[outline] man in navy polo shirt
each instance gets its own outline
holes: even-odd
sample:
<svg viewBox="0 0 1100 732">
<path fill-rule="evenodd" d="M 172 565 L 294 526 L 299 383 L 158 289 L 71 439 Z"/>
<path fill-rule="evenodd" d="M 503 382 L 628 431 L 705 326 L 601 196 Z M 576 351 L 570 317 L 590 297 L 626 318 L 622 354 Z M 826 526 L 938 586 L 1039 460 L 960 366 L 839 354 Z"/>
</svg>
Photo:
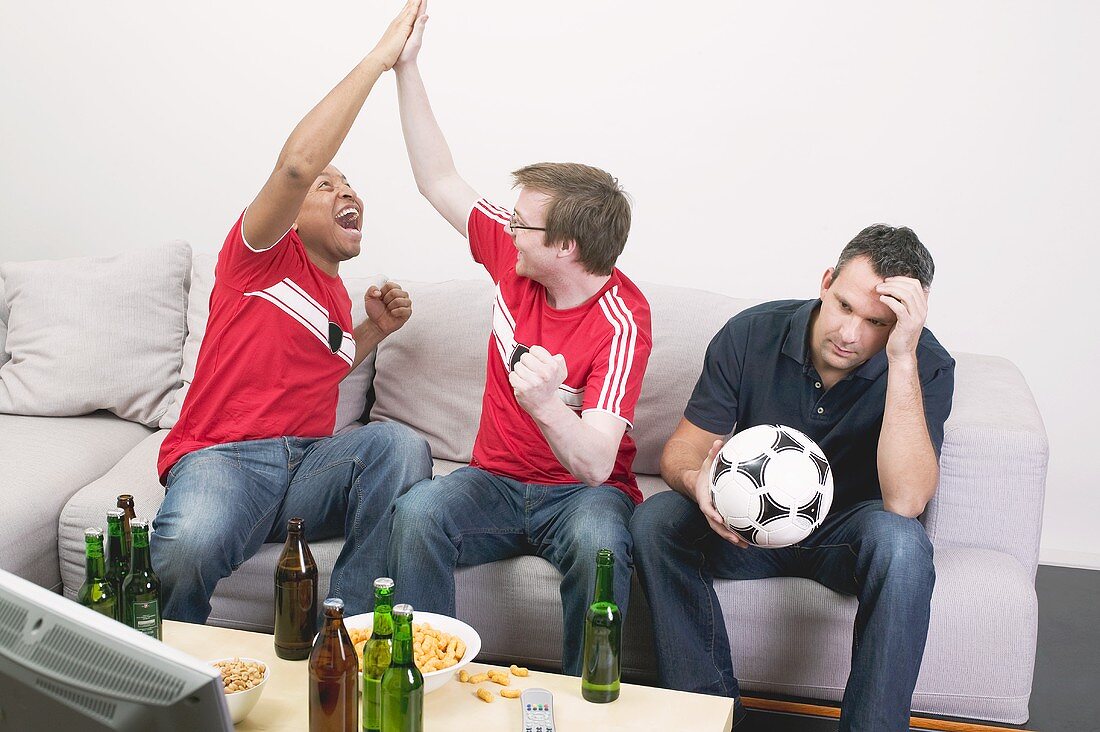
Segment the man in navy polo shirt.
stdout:
<svg viewBox="0 0 1100 732">
<path fill-rule="evenodd" d="M 737 698 L 737 719 L 743 715 L 721 608 L 712 579 L 752 579 L 779 576 L 804 576 L 859 599 L 851 670 L 841 708 L 840 730 L 908 730 L 909 710 L 927 635 L 934 572 L 932 547 L 918 518 L 938 485 L 938 459 L 953 393 L 954 360 L 924 326 L 934 265 L 930 254 L 910 229 L 875 225 L 860 231 L 822 278 L 819 300 L 768 302 L 735 315 L 712 340 L 685 415 L 662 451 L 662 476 L 674 490 L 652 496 L 636 509 L 631 523 L 637 570 L 653 611 L 659 679 L 665 687 Z M 816 440 L 832 463 L 835 495 L 825 523 L 800 544 L 779 550 L 753 547 L 727 528 L 711 502 L 708 472 L 725 436 L 759 424 L 788 424 Z"/>
</svg>

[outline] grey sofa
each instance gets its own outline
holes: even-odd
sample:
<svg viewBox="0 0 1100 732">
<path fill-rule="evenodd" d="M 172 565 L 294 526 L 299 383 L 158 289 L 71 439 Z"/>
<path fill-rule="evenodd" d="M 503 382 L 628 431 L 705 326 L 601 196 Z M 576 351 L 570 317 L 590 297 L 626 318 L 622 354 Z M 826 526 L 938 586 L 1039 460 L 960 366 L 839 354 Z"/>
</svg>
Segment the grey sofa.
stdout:
<svg viewBox="0 0 1100 732">
<path fill-rule="evenodd" d="M 942 453 L 940 488 L 922 519 L 935 547 L 937 578 L 928 644 L 913 703 L 914 711 L 1015 723 L 1026 721 L 1035 653 L 1037 610 L 1034 588 L 1047 460 L 1046 434 L 1034 400 L 1019 370 L 1002 358 L 957 353 L 957 386 Z M 66 594 L 72 598 L 83 577 L 82 529 L 102 523 L 116 493 L 134 493 L 139 514 L 153 516 L 164 494 L 155 476 L 155 457 L 166 430 L 134 424 L 105 413 L 79 417 L 0 416 L 0 468 L 4 477 L 3 523 L 16 545 L 2 553 L 2 567 L 54 588 L 60 574 Z M 366 364 L 353 390 L 361 400 L 369 380 L 374 396 L 370 420 L 402 420 L 431 442 L 437 474 L 467 463 L 479 419 L 493 287 L 482 280 L 427 283 L 402 281 L 413 297 L 415 315 L 406 327 L 380 345 L 375 363 Z M 717 582 L 738 675 L 745 692 L 840 700 L 849 668 L 855 601 L 802 578 Z M 753 302 L 683 288 L 641 283 L 653 310 L 654 348 L 636 415 L 637 471 L 644 495 L 667 489 L 658 474 L 659 451 L 681 416 L 710 338 L 729 317 Z M 458 615 L 478 629 L 484 641 L 481 659 L 552 668 L 560 664 L 561 614 L 557 572 L 545 561 L 528 556 L 457 571 Z M 265 632 L 272 628 L 272 574 L 279 545 L 268 545 L 217 586 L 210 623 Z M 654 673 L 648 608 L 636 584 L 631 598 L 624 652 L 627 679 L 650 680 Z M 201 335 L 213 264 L 210 256 L 196 256 L 187 315 L 189 336 L 183 351 L 181 380 L 185 388 Z M 336 539 L 313 544 L 325 586 L 340 545 Z M 348 280 L 354 303 L 367 284 Z M 341 408 L 345 414 L 363 402 L 345 401 L 342 389 Z"/>
</svg>

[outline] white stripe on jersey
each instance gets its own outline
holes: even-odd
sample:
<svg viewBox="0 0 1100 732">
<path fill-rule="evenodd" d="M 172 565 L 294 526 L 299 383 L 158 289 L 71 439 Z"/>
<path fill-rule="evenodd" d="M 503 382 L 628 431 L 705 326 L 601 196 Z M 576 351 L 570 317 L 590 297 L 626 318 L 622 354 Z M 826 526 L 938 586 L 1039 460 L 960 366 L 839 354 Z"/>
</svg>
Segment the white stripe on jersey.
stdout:
<svg viewBox="0 0 1100 732">
<path fill-rule="evenodd" d="M 301 290 L 297 284 L 287 278 L 264 290 L 242 293 L 246 296 L 258 297 L 271 303 L 302 325 L 320 341 L 331 354 L 328 336 L 328 328 L 329 320 L 328 311 Z M 336 354 L 350 366 L 354 363 L 354 335 L 341 330 L 343 336 L 340 349 Z"/>
<path fill-rule="evenodd" d="M 618 414 L 622 400 L 625 395 L 627 381 L 632 367 L 634 350 L 636 343 L 637 329 L 631 313 L 618 293 L 618 286 L 614 286 L 599 301 L 600 307 L 608 321 L 615 330 L 608 358 L 608 370 L 596 408 Z"/>
<path fill-rule="evenodd" d="M 482 213 L 501 224 L 505 226 L 510 222 L 510 217 L 497 212 L 487 200 L 481 198 L 475 205 Z"/>
</svg>

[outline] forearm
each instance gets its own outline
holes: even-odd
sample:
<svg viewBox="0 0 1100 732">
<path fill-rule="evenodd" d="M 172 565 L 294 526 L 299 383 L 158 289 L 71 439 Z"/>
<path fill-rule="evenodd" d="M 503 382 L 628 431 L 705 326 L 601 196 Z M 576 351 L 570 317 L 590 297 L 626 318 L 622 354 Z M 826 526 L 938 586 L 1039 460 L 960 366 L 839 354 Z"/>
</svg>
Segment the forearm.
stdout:
<svg viewBox="0 0 1100 732">
<path fill-rule="evenodd" d="M 416 63 L 395 66 L 402 130 L 411 167 L 418 189 L 435 209 L 461 234 L 466 235 L 466 220 L 478 194 L 458 174 L 450 149 L 433 113 L 421 75 Z"/>
<path fill-rule="evenodd" d="M 672 438 L 666 444 L 662 454 L 660 463 L 661 475 L 665 482 L 673 489 L 694 501 L 695 497 L 694 488 L 701 465 L 706 457 L 706 452 L 700 452 L 696 446 L 685 440 Z"/>
<path fill-rule="evenodd" d="M 621 439 L 614 441 L 598 429 L 588 424 L 560 400 L 555 399 L 544 408 L 531 415 L 560 463 L 579 481 L 591 486 L 603 485 L 610 476 Z"/>
<path fill-rule="evenodd" d="M 885 410 L 879 441 L 877 461 L 881 491 L 885 509 L 911 518 L 920 515 L 938 486 L 938 460 L 928 432 L 916 359 L 891 361 L 889 366 Z"/>
<path fill-rule="evenodd" d="M 354 371 L 362 362 L 379 344 L 387 336 L 369 319 L 354 328 L 353 334 L 355 339 L 356 349 L 355 359 L 350 370 Z"/>
<path fill-rule="evenodd" d="M 277 166 L 296 178 L 311 181 L 332 161 L 378 78 L 386 69 L 384 62 L 369 54 L 299 122 L 284 145 L 280 153 Z"/>
</svg>

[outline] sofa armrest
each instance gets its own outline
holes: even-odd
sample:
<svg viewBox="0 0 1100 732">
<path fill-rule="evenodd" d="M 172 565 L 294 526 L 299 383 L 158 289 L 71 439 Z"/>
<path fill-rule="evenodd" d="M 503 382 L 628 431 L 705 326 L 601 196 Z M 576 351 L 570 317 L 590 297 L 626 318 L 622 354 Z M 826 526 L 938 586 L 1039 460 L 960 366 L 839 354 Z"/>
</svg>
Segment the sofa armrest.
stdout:
<svg viewBox="0 0 1100 732">
<path fill-rule="evenodd" d="M 945 427 L 945 438 L 941 455 L 939 488 L 924 515 L 924 524 L 934 543 L 995 549 L 1015 557 L 1033 577 L 1037 566 L 1048 458 L 1047 434 L 1033 397 L 1019 369 L 1005 358 L 958 353 L 953 408 Z"/>
</svg>

